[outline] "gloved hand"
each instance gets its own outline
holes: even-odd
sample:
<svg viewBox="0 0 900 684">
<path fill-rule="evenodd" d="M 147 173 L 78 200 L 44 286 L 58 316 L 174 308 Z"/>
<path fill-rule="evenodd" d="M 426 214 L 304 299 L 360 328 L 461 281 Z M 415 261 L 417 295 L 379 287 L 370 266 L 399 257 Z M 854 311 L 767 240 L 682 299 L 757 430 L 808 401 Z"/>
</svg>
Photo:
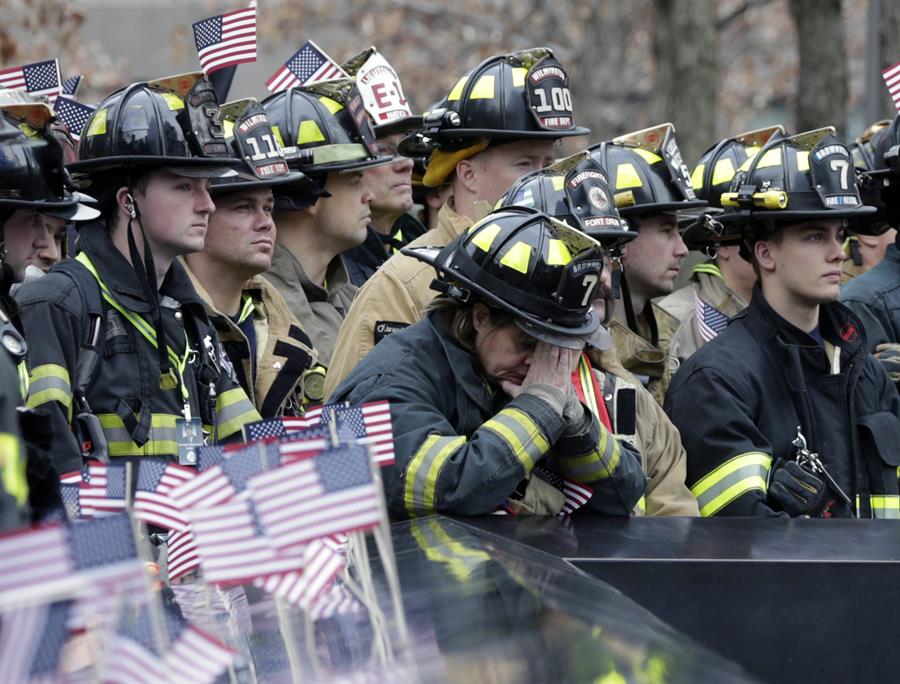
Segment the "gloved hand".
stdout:
<svg viewBox="0 0 900 684">
<path fill-rule="evenodd" d="M 884 343 L 876 346 L 875 351 L 875 357 L 881 362 L 895 384 L 900 384 L 900 343 Z"/>
<path fill-rule="evenodd" d="M 802 467 L 797 462 L 778 459 L 774 465 L 768 491 L 770 497 L 780 504 L 783 510 L 793 517 L 806 515 L 812 517 L 819 515 L 824 509 L 828 502 L 828 487 L 824 481 Z"/>
</svg>

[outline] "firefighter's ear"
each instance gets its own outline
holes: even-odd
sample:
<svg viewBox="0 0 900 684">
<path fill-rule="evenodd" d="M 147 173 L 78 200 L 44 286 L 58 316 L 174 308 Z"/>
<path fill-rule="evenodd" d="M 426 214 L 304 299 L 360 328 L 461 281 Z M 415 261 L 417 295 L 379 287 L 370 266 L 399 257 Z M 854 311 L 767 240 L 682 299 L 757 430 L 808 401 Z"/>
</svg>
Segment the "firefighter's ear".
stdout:
<svg viewBox="0 0 900 684">
<path fill-rule="evenodd" d="M 116 193 L 116 204 L 132 218 L 136 218 L 136 207 L 133 196 L 128 188 L 123 186 Z"/>
<path fill-rule="evenodd" d="M 761 271 L 770 272 L 774 272 L 776 261 L 775 254 L 776 246 L 773 241 L 761 240 L 755 243 L 753 247 L 753 252 L 757 263 Z"/>
</svg>

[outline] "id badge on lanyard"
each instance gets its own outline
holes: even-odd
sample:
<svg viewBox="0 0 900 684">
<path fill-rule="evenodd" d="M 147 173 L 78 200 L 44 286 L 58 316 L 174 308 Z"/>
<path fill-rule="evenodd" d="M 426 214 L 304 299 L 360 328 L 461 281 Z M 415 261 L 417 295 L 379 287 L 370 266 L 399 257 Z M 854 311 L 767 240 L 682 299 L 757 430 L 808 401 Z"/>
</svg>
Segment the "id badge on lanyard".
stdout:
<svg viewBox="0 0 900 684">
<path fill-rule="evenodd" d="M 186 402 L 183 410 L 184 416 L 175 421 L 178 449 L 178 464 L 186 466 L 196 466 L 198 449 L 205 444 L 202 422 L 200 418 L 191 416 L 190 405 Z"/>
</svg>

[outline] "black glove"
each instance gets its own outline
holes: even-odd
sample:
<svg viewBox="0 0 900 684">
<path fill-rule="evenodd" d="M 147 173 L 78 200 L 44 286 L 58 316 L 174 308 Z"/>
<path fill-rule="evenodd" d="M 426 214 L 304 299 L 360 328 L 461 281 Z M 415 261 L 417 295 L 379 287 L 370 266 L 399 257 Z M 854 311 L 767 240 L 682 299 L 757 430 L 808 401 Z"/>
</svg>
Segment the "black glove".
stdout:
<svg viewBox="0 0 900 684">
<path fill-rule="evenodd" d="M 795 517 L 804 515 L 814 517 L 820 514 L 828 504 L 828 490 L 827 485 L 824 481 L 801 466 L 797 462 L 778 459 L 773 467 L 773 472 L 768 490 L 769 496 L 777 502 L 790 516 Z"/>
</svg>

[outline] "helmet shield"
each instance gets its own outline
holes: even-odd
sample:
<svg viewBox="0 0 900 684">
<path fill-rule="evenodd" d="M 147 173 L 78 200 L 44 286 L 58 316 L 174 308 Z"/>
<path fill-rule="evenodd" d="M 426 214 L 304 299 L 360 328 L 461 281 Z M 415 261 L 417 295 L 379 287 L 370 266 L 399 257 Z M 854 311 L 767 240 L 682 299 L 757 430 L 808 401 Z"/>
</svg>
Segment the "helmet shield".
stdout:
<svg viewBox="0 0 900 684">
<path fill-rule="evenodd" d="M 816 144 L 809 153 L 809 164 L 813 187 L 818 195 L 824 207 L 829 209 L 854 208 L 863 206 L 855 179 L 853 160 L 851 153 L 847 146 L 835 139 L 826 138 Z"/>
<path fill-rule="evenodd" d="M 549 52 L 533 63 L 528 70 L 525 81 L 526 102 L 539 129 L 552 131 L 568 131 L 574 129 L 574 116 L 568 76 L 560 63 Z"/>
<path fill-rule="evenodd" d="M 341 67 L 345 72 L 354 78 L 366 109 L 373 123 L 375 136 L 382 137 L 396 133 L 409 132 L 419 127 L 422 122 L 422 116 L 414 116 L 404 95 L 399 77 L 391 64 L 374 47 L 370 47 L 346 61 Z"/>
</svg>

